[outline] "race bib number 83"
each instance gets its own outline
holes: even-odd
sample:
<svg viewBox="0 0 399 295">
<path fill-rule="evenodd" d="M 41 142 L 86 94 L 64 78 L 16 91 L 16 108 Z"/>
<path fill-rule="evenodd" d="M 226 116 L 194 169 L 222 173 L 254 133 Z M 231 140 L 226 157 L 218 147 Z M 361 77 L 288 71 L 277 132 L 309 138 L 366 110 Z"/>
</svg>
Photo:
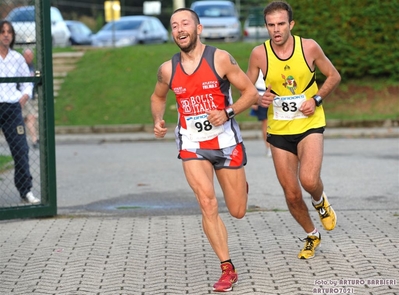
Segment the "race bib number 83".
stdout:
<svg viewBox="0 0 399 295">
<path fill-rule="evenodd" d="M 291 120 L 303 118 L 308 118 L 299 110 L 303 102 L 306 101 L 306 97 L 303 93 L 299 95 L 283 96 L 276 96 L 273 101 L 274 119 L 277 120 Z"/>
</svg>

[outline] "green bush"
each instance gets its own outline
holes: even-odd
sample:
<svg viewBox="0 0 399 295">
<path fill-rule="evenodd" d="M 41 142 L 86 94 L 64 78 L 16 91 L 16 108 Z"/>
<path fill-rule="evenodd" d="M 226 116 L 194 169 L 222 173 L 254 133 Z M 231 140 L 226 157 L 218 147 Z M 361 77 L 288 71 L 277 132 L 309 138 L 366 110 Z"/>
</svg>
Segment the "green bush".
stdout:
<svg viewBox="0 0 399 295">
<path fill-rule="evenodd" d="M 399 0 L 387 1 L 365 0 L 333 0 L 329 1 L 297 0 L 291 3 L 294 13 L 294 18 L 296 25 L 293 30 L 293 34 L 299 35 L 305 38 L 311 38 L 317 41 L 344 78 L 385 77 L 392 80 L 398 80 L 399 76 L 399 24 L 398 20 Z"/>
</svg>

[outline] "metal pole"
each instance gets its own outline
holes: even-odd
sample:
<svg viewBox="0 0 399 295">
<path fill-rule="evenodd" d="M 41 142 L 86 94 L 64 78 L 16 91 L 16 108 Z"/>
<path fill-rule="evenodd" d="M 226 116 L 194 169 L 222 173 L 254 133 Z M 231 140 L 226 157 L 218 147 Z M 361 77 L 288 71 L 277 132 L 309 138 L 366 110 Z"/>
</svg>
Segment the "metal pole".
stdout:
<svg viewBox="0 0 399 295">
<path fill-rule="evenodd" d="M 112 17 L 111 18 L 113 23 L 112 24 L 112 47 L 115 47 L 115 25 L 114 20 L 115 22 L 114 7 L 114 1 L 112 1 L 111 6 L 111 13 Z"/>
<path fill-rule="evenodd" d="M 185 0 L 173 0 L 173 6 L 174 10 L 175 10 L 179 8 L 184 8 L 185 6 Z"/>
</svg>

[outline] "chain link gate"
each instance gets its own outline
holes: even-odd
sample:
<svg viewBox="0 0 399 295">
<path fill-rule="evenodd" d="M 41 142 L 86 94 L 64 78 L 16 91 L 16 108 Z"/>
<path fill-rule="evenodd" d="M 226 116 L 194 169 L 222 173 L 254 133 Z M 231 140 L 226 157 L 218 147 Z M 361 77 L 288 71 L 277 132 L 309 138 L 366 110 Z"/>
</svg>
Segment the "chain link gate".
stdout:
<svg viewBox="0 0 399 295">
<path fill-rule="evenodd" d="M 27 25 L 22 16 L 10 22 L 19 39 L 23 34 L 33 35 L 32 39 L 28 38 L 20 44 L 18 39 L 13 49 L 21 53 L 27 48 L 33 49 L 35 58 L 34 65 L 35 71 L 32 76 L 14 74 L 22 68 L 15 65 L 10 65 L 10 52 L 4 57 L 0 56 L 0 88 L 3 93 L 0 94 L 0 220 L 18 218 L 53 216 L 57 214 L 54 124 L 53 76 L 52 65 L 52 45 L 50 7 L 50 0 L 1 0 L 0 5 L 0 19 L 7 21 L 10 17 L 9 13 L 15 8 L 20 7 L 26 10 L 30 5 L 33 12 L 33 23 Z M 4 89 L 8 89 L 17 87 L 23 92 L 25 83 L 33 83 L 35 87 L 33 98 L 30 102 L 37 102 L 37 119 L 34 128 L 29 132 L 28 124 L 10 126 L 10 118 L 27 122 L 23 117 L 19 103 L 10 103 L 12 95 L 8 95 Z M 30 190 L 38 202 L 30 202 L 23 198 L 26 190 Z M 7 40 L 2 31 L 1 36 L 0 45 L 2 51 Z M 35 130 L 39 139 L 36 145 L 30 139 Z M 35 115 L 35 109 L 28 111 L 26 115 Z M 30 184 L 29 171 L 32 179 L 32 184 Z M 28 159 L 24 158 L 24 154 L 28 155 Z M 13 140 L 18 141 L 17 145 Z"/>
</svg>

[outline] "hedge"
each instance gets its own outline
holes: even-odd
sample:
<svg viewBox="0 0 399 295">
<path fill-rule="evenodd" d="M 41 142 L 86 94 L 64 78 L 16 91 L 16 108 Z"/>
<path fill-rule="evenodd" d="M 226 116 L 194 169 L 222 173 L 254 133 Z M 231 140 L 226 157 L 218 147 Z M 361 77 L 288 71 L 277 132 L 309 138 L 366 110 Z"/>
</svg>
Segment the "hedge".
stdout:
<svg viewBox="0 0 399 295">
<path fill-rule="evenodd" d="M 398 19 L 399 7 L 399 0 L 334 0 L 328 1 L 296 0 L 291 3 L 294 13 L 294 19 L 296 24 L 291 33 L 307 38 L 311 38 L 317 41 L 344 78 L 380 77 L 398 81 L 399 77 L 399 23 Z"/>
</svg>

